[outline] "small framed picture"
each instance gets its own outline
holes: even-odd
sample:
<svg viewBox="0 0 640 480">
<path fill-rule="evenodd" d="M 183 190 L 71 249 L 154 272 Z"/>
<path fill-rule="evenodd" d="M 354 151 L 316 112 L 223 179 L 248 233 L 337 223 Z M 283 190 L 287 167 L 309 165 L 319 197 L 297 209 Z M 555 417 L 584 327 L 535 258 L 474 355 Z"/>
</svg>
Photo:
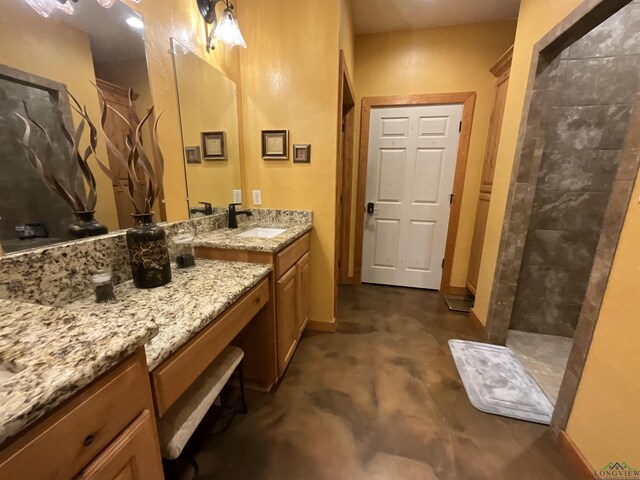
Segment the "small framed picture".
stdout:
<svg viewBox="0 0 640 480">
<path fill-rule="evenodd" d="M 206 160 L 227 160 L 226 145 L 226 137 L 224 131 L 219 131 L 217 132 L 202 132 L 201 134 L 203 157 Z"/>
<path fill-rule="evenodd" d="M 262 159 L 284 160 L 288 159 L 288 130 L 262 130 Z"/>
<path fill-rule="evenodd" d="M 201 163 L 201 154 L 199 146 L 189 146 L 185 148 L 185 152 L 186 162 L 189 164 L 197 164 Z"/>
<path fill-rule="evenodd" d="M 310 163 L 310 159 L 311 145 L 309 144 L 294 144 L 293 149 L 293 163 Z"/>
</svg>

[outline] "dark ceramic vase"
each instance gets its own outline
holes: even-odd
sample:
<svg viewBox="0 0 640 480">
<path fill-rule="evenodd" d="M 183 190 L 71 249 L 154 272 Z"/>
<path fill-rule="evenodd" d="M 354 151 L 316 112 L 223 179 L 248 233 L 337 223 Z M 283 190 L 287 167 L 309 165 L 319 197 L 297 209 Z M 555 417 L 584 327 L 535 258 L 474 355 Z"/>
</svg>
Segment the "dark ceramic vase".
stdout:
<svg viewBox="0 0 640 480">
<path fill-rule="evenodd" d="M 133 282 L 137 288 L 148 289 L 165 285 L 171 281 L 171 273 L 169 252 L 166 242 L 166 234 L 164 230 L 153 222 L 153 212 L 148 214 L 134 214 L 135 226 L 126 231 L 126 237 L 130 260 Z"/>
<path fill-rule="evenodd" d="M 69 226 L 68 231 L 69 235 L 74 239 L 78 239 L 106 234 L 108 230 L 106 226 L 98 222 L 94 217 L 95 211 L 87 211 L 83 212 L 73 212 L 76 220 Z"/>
</svg>

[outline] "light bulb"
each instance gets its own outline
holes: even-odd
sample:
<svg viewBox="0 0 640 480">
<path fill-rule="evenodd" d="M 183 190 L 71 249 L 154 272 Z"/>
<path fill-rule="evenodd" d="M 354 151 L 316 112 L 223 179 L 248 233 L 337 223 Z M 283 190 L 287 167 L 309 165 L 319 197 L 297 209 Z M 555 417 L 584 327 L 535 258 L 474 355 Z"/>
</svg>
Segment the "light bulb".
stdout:
<svg viewBox="0 0 640 480">
<path fill-rule="evenodd" d="M 144 28 L 144 24 L 141 18 L 136 16 L 131 16 L 126 19 L 126 23 L 133 28 L 138 29 L 142 29 Z"/>
<path fill-rule="evenodd" d="M 240 31 L 237 21 L 229 8 L 226 8 L 218 24 L 215 29 L 213 37 L 218 40 L 222 41 L 229 49 L 235 46 L 242 46 L 243 48 L 247 48 L 247 46 Z"/>
</svg>

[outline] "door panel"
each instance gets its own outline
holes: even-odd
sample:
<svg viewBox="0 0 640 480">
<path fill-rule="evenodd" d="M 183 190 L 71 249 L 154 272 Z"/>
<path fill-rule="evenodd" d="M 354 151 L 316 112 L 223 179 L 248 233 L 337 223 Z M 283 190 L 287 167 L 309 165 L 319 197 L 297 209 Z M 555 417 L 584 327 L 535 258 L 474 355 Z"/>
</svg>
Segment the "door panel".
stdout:
<svg viewBox="0 0 640 480">
<path fill-rule="evenodd" d="M 388 202 L 401 203 L 403 194 L 405 176 L 404 171 L 406 164 L 406 150 L 402 149 L 385 149 L 380 151 L 378 175 L 378 186 L 376 202 Z"/>
<path fill-rule="evenodd" d="M 481 193 L 478 202 L 476 214 L 476 222 L 472 242 L 472 246 L 468 271 L 468 275 L 467 286 L 475 296 L 477 288 L 477 284 L 479 276 L 481 258 L 482 254 L 482 245 L 483 247 L 490 202 L 490 194 Z"/>
<path fill-rule="evenodd" d="M 397 219 L 381 219 L 375 218 L 376 225 L 375 229 L 375 245 L 373 267 L 384 268 L 397 268 L 397 247 L 400 235 L 400 221 Z"/>
<path fill-rule="evenodd" d="M 283 374 L 286 367 L 296 347 L 298 335 L 298 327 L 296 319 L 297 314 L 296 303 L 296 267 L 292 266 L 276 283 L 277 307 L 277 337 L 278 363 L 279 377 Z"/>
<path fill-rule="evenodd" d="M 296 264 L 296 295 L 297 315 L 298 339 L 301 336 L 305 329 L 309 319 L 309 303 L 310 287 L 309 282 L 310 278 L 309 263 L 310 254 L 306 253 Z"/>
<path fill-rule="evenodd" d="M 421 203 L 437 203 L 440 185 L 442 167 L 444 156 L 444 149 L 418 149 L 416 157 L 415 170 L 413 188 L 412 203 L 416 204 Z"/>
<path fill-rule="evenodd" d="M 411 270 L 426 271 L 430 271 L 431 265 L 431 259 L 433 240 L 435 229 L 435 222 L 411 221 L 409 227 L 409 248 L 407 252 L 407 268 Z"/>
<path fill-rule="evenodd" d="M 362 282 L 436 289 L 440 287 L 450 208 L 449 197 L 452 191 L 456 165 L 462 105 L 439 105 L 372 109 L 368 159 L 366 201 L 375 203 L 374 213 L 365 215 Z"/>
<path fill-rule="evenodd" d="M 380 137 L 389 138 L 406 138 L 409 134 L 409 117 L 400 117 L 396 118 L 388 117 L 382 119 L 380 123 Z"/>
<path fill-rule="evenodd" d="M 418 134 L 419 138 L 432 137 L 443 137 L 447 135 L 449 122 L 449 116 L 443 116 L 439 117 L 437 116 L 421 116 L 419 119 L 419 125 Z"/>
</svg>

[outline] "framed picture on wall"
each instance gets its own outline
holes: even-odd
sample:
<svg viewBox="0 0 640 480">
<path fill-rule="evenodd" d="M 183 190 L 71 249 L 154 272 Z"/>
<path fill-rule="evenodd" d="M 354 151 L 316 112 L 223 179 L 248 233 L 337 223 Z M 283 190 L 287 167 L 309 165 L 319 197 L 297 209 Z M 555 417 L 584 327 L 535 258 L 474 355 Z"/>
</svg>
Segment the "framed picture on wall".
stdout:
<svg viewBox="0 0 640 480">
<path fill-rule="evenodd" d="M 310 163 L 310 158 L 311 144 L 293 144 L 293 163 Z"/>
<path fill-rule="evenodd" d="M 199 146 L 189 146 L 185 148 L 185 152 L 186 162 L 189 164 L 197 164 L 201 163 L 201 154 Z"/>
<path fill-rule="evenodd" d="M 227 160 L 225 131 L 219 131 L 217 132 L 202 132 L 201 136 L 203 155 L 204 160 Z"/>
<path fill-rule="evenodd" d="M 270 160 L 284 160 L 288 159 L 288 130 L 262 130 L 262 158 Z"/>
</svg>

